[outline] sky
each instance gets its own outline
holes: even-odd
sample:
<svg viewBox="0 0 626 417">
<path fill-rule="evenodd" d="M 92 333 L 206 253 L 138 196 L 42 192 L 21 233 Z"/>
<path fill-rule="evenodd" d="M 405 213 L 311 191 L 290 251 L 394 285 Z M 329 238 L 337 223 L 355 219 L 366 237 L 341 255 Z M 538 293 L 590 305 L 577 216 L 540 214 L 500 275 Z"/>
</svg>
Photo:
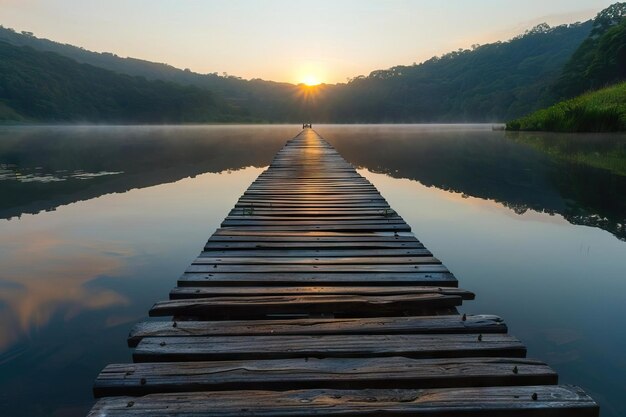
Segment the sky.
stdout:
<svg viewBox="0 0 626 417">
<path fill-rule="evenodd" d="M 368 74 L 373 70 L 421 62 L 433 56 L 477 44 L 509 39 L 543 21 L 553 25 L 587 20 L 617 0 L 320 0 L 316 1 L 280 0 L 0 0 L 0 25 L 22 31 L 31 31 L 38 36 L 100 52 L 107 52 L 164 63 L 202 73 L 215 72 L 243 77 L 292 82 L 325 83 L 345 82 L 347 78 Z"/>
</svg>

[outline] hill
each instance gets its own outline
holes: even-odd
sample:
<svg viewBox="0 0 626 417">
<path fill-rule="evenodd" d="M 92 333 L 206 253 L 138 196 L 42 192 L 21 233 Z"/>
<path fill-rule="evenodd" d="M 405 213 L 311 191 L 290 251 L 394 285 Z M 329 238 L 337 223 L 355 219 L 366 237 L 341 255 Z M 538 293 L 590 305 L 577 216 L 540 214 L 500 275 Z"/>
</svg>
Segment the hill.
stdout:
<svg viewBox="0 0 626 417">
<path fill-rule="evenodd" d="M 595 132 L 626 131 L 626 81 L 617 85 L 581 95 L 573 99 L 560 102 L 548 108 L 537 111 L 527 116 L 507 123 L 507 130 L 575 132 Z"/>
<path fill-rule="evenodd" d="M 17 32 L 12 29 L 0 26 L 0 40 L 16 46 L 27 46 L 40 51 L 53 52 L 79 62 L 127 75 L 144 77 L 148 80 L 161 80 L 188 86 L 193 86 L 209 90 L 233 108 L 237 108 L 254 115 L 256 119 L 273 122 L 291 120 L 301 122 L 301 115 L 293 112 L 298 109 L 293 107 L 293 98 L 296 94 L 298 87 L 292 84 L 260 80 L 261 79 L 245 80 L 236 76 L 216 73 L 201 74 L 185 69 L 180 69 L 164 63 L 157 63 L 131 57 L 125 58 L 109 52 L 101 53 L 90 51 L 80 47 L 56 42 L 43 38 L 39 38 L 29 31 Z"/>
<path fill-rule="evenodd" d="M 166 65 L 132 58 L 122 58 L 110 53 L 96 53 L 77 47 L 38 38 L 28 32 L 18 33 L 8 28 L 0 28 L 0 39 L 18 46 L 28 46 L 40 51 L 54 52 L 77 61 L 106 69 L 117 73 L 144 77 L 149 80 L 162 80 L 209 90 L 233 111 L 248 115 L 256 120 L 271 122 L 301 122 L 305 120 L 340 123 L 497 121 L 517 117 L 551 103 L 545 93 L 556 80 L 566 62 L 591 31 L 593 24 L 589 22 L 551 27 L 543 24 L 507 42 L 498 42 L 457 51 L 418 64 L 373 71 L 367 76 L 359 76 L 343 84 L 317 86 L 313 88 L 256 79 L 246 80 L 233 76 L 221 76 L 216 73 L 200 74 Z"/>
<path fill-rule="evenodd" d="M 461 50 L 439 57 L 435 57 L 419 65 L 393 67 L 387 70 L 374 71 L 368 77 L 358 77 L 336 91 L 331 91 L 328 106 L 334 113 L 326 116 L 332 121 L 346 120 L 368 122 L 427 122 L 498 121 L 520 116 L 550 103 L 545 93 L 558 77 L 565 63 L 590 32 L 593 24 L 589 22 L 553 27 L 543 24 L 507 42 L 499 42 L 475 47 L 471 50 Z"/>
<path fill-rule="evenodd" d="M 241 120 L 246 115 L 225 105 L 208 90 L 161 81 L 149 81 L 143 78 L 120 74 L 86 64 L 80 64 L 73 60 L 54 53 L 37 51 L 29 47 L 19 47 L 0 41 L 0 120 L 9 120 L 55 122 L 77 122 L 88 121 L 132 123 L 175 123 Z"/>
<path fill-rule="evenodd" d="M 589 36 L 580 46 L 565 65 L 564 69 L 552 91 L 555 101 L 574 97 L 584 92 L 600 88 L 626 80 L 626 18 L 626 3 L 616 3 L 598 14 L 593 23 L 593 28 Z"/>
</svg>

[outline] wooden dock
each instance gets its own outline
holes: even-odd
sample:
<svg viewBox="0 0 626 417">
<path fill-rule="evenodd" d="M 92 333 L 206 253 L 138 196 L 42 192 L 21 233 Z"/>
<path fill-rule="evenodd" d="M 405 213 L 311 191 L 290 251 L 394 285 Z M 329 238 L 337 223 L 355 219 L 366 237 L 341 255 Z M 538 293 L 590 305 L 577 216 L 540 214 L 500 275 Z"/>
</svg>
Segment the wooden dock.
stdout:
<svg viewBox="0 0 626 417">
<path fill-rule="evenodd" d="M 97 378 L 93 392 L 98 399 L 89 417 L 154 416 L 402 416 L 598 416 L 598 405 L 578 387 L 557 385 L 557 374 L 542 361 L 526 359 L 526 347 L 508 332 L 505 322 L 493 315 L 460 315 L 456 308 L 475 294 L 458 288 L 456 277 L 415 238 L 410 228 L 378 191 L 313 130 L 307 128 L 285 145 L 265 172 L 250 186 L 169 295 L 171 300 L 155 303 L 149 315 L 173 317 L 172 321 L 149 321 L 134 326 L 127 341 L 134 348 L 133 363 L 108 365 Z"/>
</svg>

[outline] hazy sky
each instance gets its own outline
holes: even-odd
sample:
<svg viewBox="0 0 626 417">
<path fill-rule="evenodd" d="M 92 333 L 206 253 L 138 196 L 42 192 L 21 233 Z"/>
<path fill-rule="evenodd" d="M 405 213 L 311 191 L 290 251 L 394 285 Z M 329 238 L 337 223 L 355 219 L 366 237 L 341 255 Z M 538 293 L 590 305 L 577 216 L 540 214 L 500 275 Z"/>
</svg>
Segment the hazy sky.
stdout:
<svg viewBox="0 0 626 417">
<path fill-rule="evenodd" d="M 420 62 L 433 56 L 473 44 L 508 39 L 541 22 L 556 24 L 586 20 L 616 0 L 328 0 L 309 1 L 287 0 L 29 0 L 0 0 L 0 24 L 19 30 L 33 31 L 35 35 L 101 52 L 106 51 L 165 63 L 199 72 L 224 72 L 246 78 L 260 78 L 280 81 L 299 82 L 311 77 L 326 82 L 343 82 L 347 78 L 396 65 Z"/>
</svg>

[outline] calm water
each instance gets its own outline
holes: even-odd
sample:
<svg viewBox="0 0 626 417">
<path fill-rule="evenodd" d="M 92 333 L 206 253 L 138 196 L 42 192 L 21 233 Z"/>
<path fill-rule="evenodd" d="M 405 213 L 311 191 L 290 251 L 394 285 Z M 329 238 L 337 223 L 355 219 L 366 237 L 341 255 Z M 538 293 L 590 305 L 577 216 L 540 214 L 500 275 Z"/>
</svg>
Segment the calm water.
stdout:
<svg viewBox="0 0 626 417">
<path fill-rule="evenodd" d="M 0 127 L 0 416 L 83 416 L 92 404 L 91 384 L 100 369 L 109 362 L 126 362 L 132 358 L 124 340 L 133 323 L 143 319 L 154 301 L 165 298 L 178 277 L 241 194 L 286 141 L 300 131 L 297 126 L 202 127 Z M 626 356 L 622 355 L 626 337 L 626 135 L 508 135 L 485 126 L 460 126 L 319 126 L 315 128 L 368 177 L 411 226 L 416 234 L 459 278 L 461 286 L 477 293 L 477 299 L 462 307 L 467 313 L 494 313 L 505 317 L 513 333 L 527 344 L 530 356 L 548 361 L 561 375 L 561 383 L 575 383 L 586 388 L 601 404 L 603 417 L 626 414 Z"/>
</svg>

